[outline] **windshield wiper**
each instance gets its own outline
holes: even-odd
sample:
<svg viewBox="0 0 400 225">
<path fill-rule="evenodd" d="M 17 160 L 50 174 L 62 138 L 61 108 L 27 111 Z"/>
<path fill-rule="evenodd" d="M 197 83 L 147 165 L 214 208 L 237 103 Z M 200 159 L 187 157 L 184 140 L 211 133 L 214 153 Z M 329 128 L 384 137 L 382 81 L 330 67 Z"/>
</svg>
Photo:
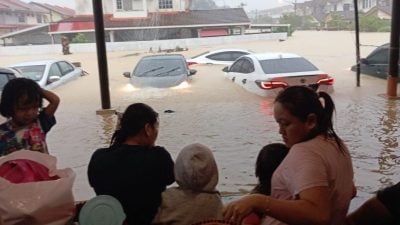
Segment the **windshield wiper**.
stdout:
<svg viewBox="0 0 400 225">
<path fill-rule="evenodd" d="M 168 74 L 181 68 L 182 67 L 175 67 L 171 69 L 170 70 L 159 73 L 153 76 L 160 76 L 166 74 Z"/>
<path fill-rule="evenodd" d="M 137 76 L 139 76 L 140 77 L 148 73 L 156 71 L 164 68 L 164 66 L 159 66 L 161 67 L 157 67 L 144 72 Z"/>
</svg>

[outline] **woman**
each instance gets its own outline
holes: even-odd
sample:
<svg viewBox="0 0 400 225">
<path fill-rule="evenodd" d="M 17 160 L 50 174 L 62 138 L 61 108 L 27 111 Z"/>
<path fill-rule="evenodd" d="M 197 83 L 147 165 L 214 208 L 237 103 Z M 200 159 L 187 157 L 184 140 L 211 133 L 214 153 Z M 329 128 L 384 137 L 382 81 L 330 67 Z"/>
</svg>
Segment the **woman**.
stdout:
<svg viewBox="0 0 400 225">
<path fill-rule="evenodd" d="M 224 218 L 239 223 L 243 217 L 253 211 L 264 212 L 267 216 L 262 224 L 326 224 L 339 225 L 344 224 L 350 201 L 353 195 L 353 172 L 351 158 L 347 148 L 335 132 L 333 128 L 332 115 L 334 111 L 334 104 L 330 96 L 323 92 L 317 93 L 311 89 L 301 86 L 294 86 L 285 89 L 276 98 L 274 104 L 274 116 L 279 126 L 279 131 L 285 143 L 290 149 L 288 154 L 274 173 L 272 179 L 272 190 L 271 197 L 258 194 L 252 194 L 244 197 L 227 205 L 224 211 Z"/>
<path fill-rule="evenodd" d="M 145 104 L 141 103 L 137 103 L 129 106 L 124 112 L 120 121 L 119 127 L 113 135 L 110 148 L 97 149 L 92 156 L 88 168 L 88 176 L 90 185 L 93 187 L 97 195 L 110 195 L 118 199 L 121 203 L 127 216 L 127 224 L 150 224 L 161 202 L 161 194 L 166 188 L 166 186 L 174 182 L 174 163 L 170 155 L 165 148 L 154 145 L 158 134 L 158 115 L 152 108 Z"/>
</svg>

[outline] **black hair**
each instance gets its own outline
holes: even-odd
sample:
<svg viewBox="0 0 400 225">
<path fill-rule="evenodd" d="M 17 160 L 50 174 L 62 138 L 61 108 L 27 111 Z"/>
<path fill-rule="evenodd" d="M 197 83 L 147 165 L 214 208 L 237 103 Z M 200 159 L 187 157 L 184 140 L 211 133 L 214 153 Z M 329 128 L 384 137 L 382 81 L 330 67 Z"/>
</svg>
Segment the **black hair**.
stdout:
<svg viewBox="0 0 400 225">
<path fill-rule="evenodd" d="M 271 193 L 271 181 L 273 173 L 283 160 L 289 152 L 289 148 L 285 144 L 281 143 L 273 143 L 267 145 L 262 148 L 258 154 L 256 161 L 255 168 L 255 176 L 258 178 L 259 182 L 252 192 L 268 195 L 272 194 Z"/>
<path fill-rule="evenodd" d="M 316 127 L 306 136 L 304 141 L 309 140 L 321 134 L 326 137 L 333 137 L 342 153 L 345 153 L 344 148 L 342 140 L 338 136 L 334 131 L 332 117 L 335 110 L 335 106 L 333 101 L 329 94 L 325 92 L 316 92 L 312 89 L 308 87 L 304 86 L 292 86 L 285 89 L 281 92 L 278 95 L 275 99 L 275 101 L 280 103 L 293 115 L 303 122 L 306 122 L 310 114 L 315 114 L 317 121 Z M 320 99 L 324 101 L 322 103 Z"/>
<path fill-rule="evenodd" d="M 120 120 L 119 127 L 114 133 L 111 140 L 111 146 L 120 145 L 129 137 L 137 135 L 139 132 L 143 130 L 146 124 L 150 124 L 153 127 L 158 120 L 158 113 L 154 111 L 151 107 L 143 103 L 135 103 L 130 105 L 129 105 L 123 114 Z"/>
<path fill-rule="evenodd" d="M 11 117 L 15 115 L 14 109 L 16 106 L 31 105 L 38 105 L 41 109 L 43 101 L 42 90 L 40 86 L 34 81 L 30 79 L 26 78 L 16 78 L 9 81 L 4 87 L 1 96 L 0 107 L 0 111 L 1 115 L 7 118 Z"/>
</svg>

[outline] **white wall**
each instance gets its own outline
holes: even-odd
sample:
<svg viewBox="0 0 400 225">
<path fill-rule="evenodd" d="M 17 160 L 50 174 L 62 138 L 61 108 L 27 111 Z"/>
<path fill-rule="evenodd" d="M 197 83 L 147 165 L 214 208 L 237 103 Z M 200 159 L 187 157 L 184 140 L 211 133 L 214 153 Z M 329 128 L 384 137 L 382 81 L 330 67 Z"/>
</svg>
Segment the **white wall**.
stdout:
<svg viewBox="0 0 400 225">
<path fill-rule="evenodd" d="M 149 41 L 121 42 L 107 43 L 106 48 L 108 52 L 117 51 L 132 51 L 143 50 L 147 51 L 151 48 L 156 52 L 159 48 L 164 49 L 174 49 L 178 46 L 182 48 L 209 45 L 225 44 L 249 41 L 266 40 L 270 40 L 287 39 L 287 33 L 269 33 L 267 34 L 261 34 L 243 35 L 231 36 L 215 37 L 201 38 L 179 39 L 165 40 Z M 4 56 L 9 55 L 43 54 L 61 53 L 61 44 L 56 44 L 54 45 L 42 45 L 20 46 L 16 46 L 0 47 L 0 55 Z M 72 53 L 85 52 L 96 52 L 96 43 L 89 43 L 87 44 L 70 44 L 70 50 Z"/>
</svg>

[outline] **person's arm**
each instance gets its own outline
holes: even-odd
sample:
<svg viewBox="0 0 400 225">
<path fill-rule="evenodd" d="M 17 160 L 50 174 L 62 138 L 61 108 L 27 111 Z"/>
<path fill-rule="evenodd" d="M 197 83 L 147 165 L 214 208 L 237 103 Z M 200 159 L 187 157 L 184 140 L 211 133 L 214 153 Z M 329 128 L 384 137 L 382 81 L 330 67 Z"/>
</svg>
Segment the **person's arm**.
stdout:
<svg viewBox="0 0 400 225">
<path fill-rule="evenodd" d="M 386 224 L 384 225 L 392 224 L 394 225 L 394 219 L 388 210 L 379 200 L 375 195 L 374 197 L 368 200 L 362 205 L 357 209 L 348 215 L 346 219 L 346 225 L 367 225 Z"/>
<path fill-rule="evenodd" d="M 54 93 L 48 90 L 42 89 L 42 97 L 48 101 L 48 105 L 45 107 L 43 109 L 47 115 L 47 116 L 51 117 L 54 116 L 55 113 L 58 107 L 60 102 L 60 98 Z"/>
<path fill-rule="evenodd" d="M 312 224 L 318 225 L 319 224 L 328 224 L 331 219 L 330 209 L 330 193 L 328 187 L 313 187 L 300 192 L 298 200 L 285 200 L 275 199 L 265 195 L 257 194 L 248 195 L 227 205 L 224 211 L 224 218 L 239 223 L 247 215 L 253 211 L 261 211 L 267 213 L 265 214 L 285 223 L 293 225 Z"/>
</svg>

